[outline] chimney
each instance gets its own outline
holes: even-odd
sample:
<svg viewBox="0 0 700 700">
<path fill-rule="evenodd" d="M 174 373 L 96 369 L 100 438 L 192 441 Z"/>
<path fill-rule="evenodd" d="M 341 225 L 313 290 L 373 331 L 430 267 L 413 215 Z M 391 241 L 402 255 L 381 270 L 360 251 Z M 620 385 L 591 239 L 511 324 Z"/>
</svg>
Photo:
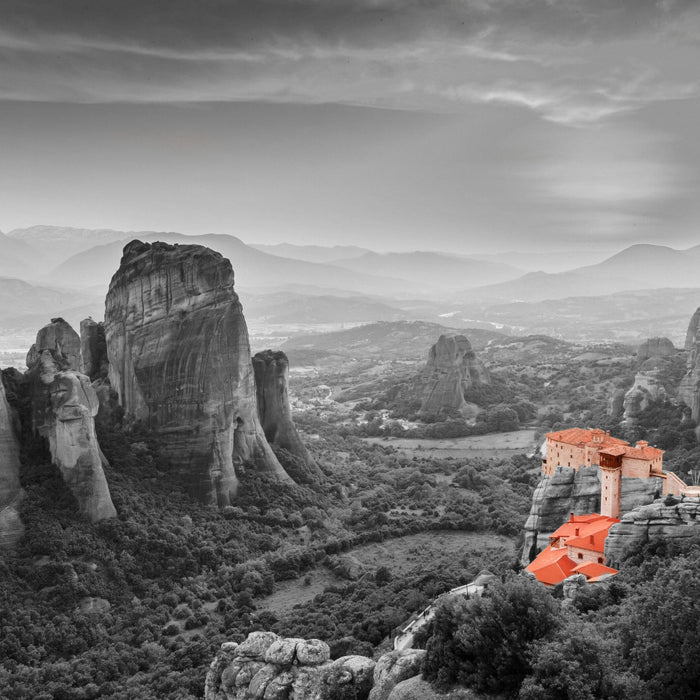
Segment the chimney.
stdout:
<svg viewBox="0 0 700 700">
<path fill-rule="evenodd" d="M 643 440 L 639 440 L 636 445 L 637 448 L 642 449 L 648 446 L 648 441 Z"/>
</svg>

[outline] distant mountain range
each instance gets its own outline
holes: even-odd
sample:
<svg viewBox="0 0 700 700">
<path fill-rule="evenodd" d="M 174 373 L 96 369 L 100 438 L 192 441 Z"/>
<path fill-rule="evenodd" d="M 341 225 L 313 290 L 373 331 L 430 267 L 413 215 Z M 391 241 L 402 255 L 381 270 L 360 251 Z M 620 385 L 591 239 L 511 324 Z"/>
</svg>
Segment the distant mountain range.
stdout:
<svg viewBox="0 0 700 700">
<path fill-rule="evenodd" d="M 272 255 L 313 262 L 327 263 L 337 260 L 358 257 L 366 253 L 372 252 L 367 249 L 354 246 L 330 246 L 308 245 L 297 245 L 285 243 L 275 244 L 276 245 L 254 244 L 248 244 L 253 248 Z"/>
<path fill-rule="evenodd" d="M 504 302 L 519 301 L 538 301 L 576 296 L 600 296 L 624 291 L 675 287 L 679 288 L 700 287 L 700 245 L 681 251 L 666 246 L 639 244 L 629 247 L 597 264 L 579 267 L 566 272 L 556 273 L 532 272 L 516 279 L 472 289 L 465 289 L 462 298 L 474 301 Z"/>
</svg>

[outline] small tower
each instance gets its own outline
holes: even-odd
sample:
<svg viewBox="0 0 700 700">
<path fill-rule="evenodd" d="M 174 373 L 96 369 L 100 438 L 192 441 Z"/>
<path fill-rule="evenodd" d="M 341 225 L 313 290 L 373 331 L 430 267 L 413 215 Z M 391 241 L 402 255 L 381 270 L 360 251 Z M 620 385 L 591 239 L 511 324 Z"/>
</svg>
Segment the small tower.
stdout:
<svg viewBox="0 0 700 700">
<path fill-rule="evenodd" d="M 615 447 L 599 451 L 601 481 L 601 496 L 600 513 L 602 515 L 614 518 L 619 518 L 621 510 L 621 483 L 623 447 Z"/>
</svg>

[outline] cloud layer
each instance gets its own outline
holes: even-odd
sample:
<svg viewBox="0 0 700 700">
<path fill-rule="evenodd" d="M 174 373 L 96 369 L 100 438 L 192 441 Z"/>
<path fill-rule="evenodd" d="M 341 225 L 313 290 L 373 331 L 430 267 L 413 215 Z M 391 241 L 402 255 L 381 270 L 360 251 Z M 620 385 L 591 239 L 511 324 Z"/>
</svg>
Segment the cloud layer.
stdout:
<svg viewBox="0 0 700 700">
<path fill-rule="evenodd" d="M 529 110 L 561 125 L 585 126 L 639 109 L 648 103 L 694 98 L 698 93 L 698 47 L 693 38 L 700 27 L 700 7 L 692 0 L 443 0 L 437 3 L 426 0 L 129 0 L 118 2 L 73 0 L 51 1 L 1 0 L 3 22 L 0 33 L 0 99 L 69 102 L 144 102 L 255 101 L 358 104 L 413 110 L 460 111 L 475 103 L 504 105 Z"/>
</svg>

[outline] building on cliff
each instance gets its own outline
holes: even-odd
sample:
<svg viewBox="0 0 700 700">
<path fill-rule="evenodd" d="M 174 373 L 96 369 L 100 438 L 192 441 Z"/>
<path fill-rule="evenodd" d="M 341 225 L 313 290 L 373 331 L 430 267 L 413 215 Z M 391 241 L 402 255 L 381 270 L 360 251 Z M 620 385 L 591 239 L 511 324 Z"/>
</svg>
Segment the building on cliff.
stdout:
<svg viewBox="0 0 700 700">
<path fill-rule="evenodd" d="M 651 446 L 645 441 L 640 441 L 634 446 L 599 429 L 573 428 L 546 434 L 546 453 L 542 463 L 542 474 L 551 477 L 559 466 L 573 467 L 577 472 L 580 468 L 599 466 L 601 473 L 601 515 L 618 518 L 621 512 L 621 493 L 622 477 L 643 478 L 659 477 L 663 484 L 663 495 L 698 495 L 699 488 L 686 485 L 676 474 L 663 471 L 663 451 Z"/>
<path fill-rule="evenodd" d="M 546 586 L 557 585 L 571 576 L 582 574 L 590 584 L 615 575 L 617 570 L 607 566 L 604 553 L 606 539 L 611 526 L 619 522 L 618 518 L 598 514 L 576 515 L 572 513 L 568 521 L 550 535 L 550 543 L 525 569 Z"/>
</svg>

